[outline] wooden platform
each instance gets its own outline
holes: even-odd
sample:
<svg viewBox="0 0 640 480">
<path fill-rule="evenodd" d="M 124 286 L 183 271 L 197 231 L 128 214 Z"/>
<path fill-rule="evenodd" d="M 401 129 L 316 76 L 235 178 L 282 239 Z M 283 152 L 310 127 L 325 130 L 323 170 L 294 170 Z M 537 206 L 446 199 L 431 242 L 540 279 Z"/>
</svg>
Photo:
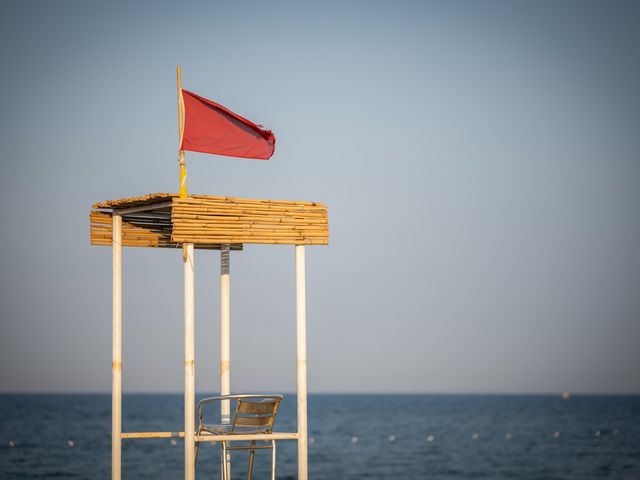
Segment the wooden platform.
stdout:
<svg viewBox="0 0 640 480">
<path fill-rule="evenodd" d="M 303 245 L 327 245 L 329 238 L 328 213 L 325 205 L 313 202 L 250 199 L 203 195 L 191 195 L 186 198 L 179 198 L 178 194 L 168 193 L 155 193 L 147 195 L 100 202 L 93 205 L 90 217 L 90 240 L 92 245 L 110 246 L 112 242 L 112 215 L 116 213 L 122 216 L 122 246 L 132 246 L 158 248 L 176 248 L 185 243 L 193 243 L 197 249 L 219 249 L 222 244 L 229 244 L 232 250 L 241 250 L 243 243 Z"/>
</svg>

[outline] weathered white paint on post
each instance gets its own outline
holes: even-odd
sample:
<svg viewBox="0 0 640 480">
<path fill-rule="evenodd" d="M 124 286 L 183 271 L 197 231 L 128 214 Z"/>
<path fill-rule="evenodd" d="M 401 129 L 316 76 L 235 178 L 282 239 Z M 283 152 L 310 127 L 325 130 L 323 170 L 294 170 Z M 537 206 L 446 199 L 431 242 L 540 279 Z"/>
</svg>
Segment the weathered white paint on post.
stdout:
<svg viewBox="0 0 640 480">
<path fill-rule="evenodd" d="M 183 261 L 184 262 L 184 426 L 185 438 L 184 442 L 185 480 L 195 480 L 195 353 L 195 314 L 194 291 L 194 245 L 189 243 L 185 245 Z"/>
<path fill-rule="evenodd" d="M 229 245 L 223 245 L 220 254 L 220 323 L 220 395 L 226 395 L 230 394 L 230 256 Z M 230 400 L 223 400 L 221 403 L 221 423 L 226 424 L 230 423 Z"/>
<path fill-rule="evenodd" d="M 306 295 L 305 272 L 305 249 L 304 245 L 295 245 L 296 271 L 296 329 L 297 351 L 297 401 L 298 439 L 298 480 L 307 480 L 308 476 L 308 445 L 307 422 L 307 364 L 306 341 Z"/>
<path fill-rule="evenodd" d="M 122 364 L 122 217 L 114 212 L 112 216 L 112 480 L 121 480 L 121 438 L 122 424 L 121 420 L 122 388 L 121 372 Z"/>
<path fill-rule="evenodd" d="M 221 268 L 220 275 L 220 339 L 220 390 L 221 395 L 226 395 L 230 394 L 230 256 L 229 245 L 223 245 L 220 254 L 220 264 Z M 221 403 L 221 424 L 230 424 L 230 400 L 223 400 Z M 227 452 L 226 456 L 227 470 L 228 474 L 231 475 L 231 452 Z"/>
</svg>

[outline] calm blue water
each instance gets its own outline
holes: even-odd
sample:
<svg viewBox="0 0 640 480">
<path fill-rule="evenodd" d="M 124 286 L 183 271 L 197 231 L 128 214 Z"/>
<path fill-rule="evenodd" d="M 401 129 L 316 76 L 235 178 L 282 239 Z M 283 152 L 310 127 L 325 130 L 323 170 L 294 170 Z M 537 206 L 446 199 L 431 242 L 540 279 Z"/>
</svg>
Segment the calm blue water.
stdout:
<svg viewBox="0 0 640 480">
<path fill-rule="evenodd" d="M 393 478 L 466 479 L 590 479 L 595 478 L 640 479 L 640 396 L 575 396 L 566 401 L 554 396 L 440 396 L 418 395 L 312 395 L 309 399 L 309 425 L 312 442 L 309 447 L 310 475 L 311 479 L 380 479 Z M 91 479 L 110 478 L 110 397 L 106 395 L 0 395 L 0 478 L 68 478 Z M 125 440 L 123 447 L 123 479 L 143 478 L 180 479 L 183 471 L 182 443 L 160 440 Z M 125 395 L 123 429 L 127 431 L 179 431 L 182 423 L 182 397 L 178 395 Z M 278 479 L 295 479 L 295 441 L 278 443 Z M 217 478 L 218 448 L 206 444 L 197 469 L 200 478 Z M 294 431 L 295 396 L 287 396 L 282 405 L 276 430 Z M 258 451 L 254 479 L 268 478 L 269 453 Z M 235 478 L 242 478 L 246 463 L 246 452 L 236 452 L 233 463 Z"/>
</svg>

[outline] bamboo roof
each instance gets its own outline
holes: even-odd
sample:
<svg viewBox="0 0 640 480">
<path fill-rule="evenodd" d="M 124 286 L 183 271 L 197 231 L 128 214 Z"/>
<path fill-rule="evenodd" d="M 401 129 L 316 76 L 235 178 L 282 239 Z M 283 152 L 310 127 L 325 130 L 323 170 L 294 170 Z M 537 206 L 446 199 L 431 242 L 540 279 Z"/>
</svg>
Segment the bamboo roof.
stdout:
<svg viewBox="0 0 640 480">
<path fill-rule="evenodd" d="M 174 193 L 158 192 L 135 197 L 129 197 L 113 200 L 109 200 L 101 202 L 97 202 L 92 205 L 92 209 L 114 209 L 140 206 L 168 200 L 175 197 L 179 197 L 179 195 Z"/>
<path fill-rule="evenodd" d="M 275 200 L 265 200 L 206 195 L 191 195 L 184 199 L 173 193 L 153 193 L 146 195 L 98 202 L 93 205 L 90 216 L 90 240 L 92 245 L 112 245 L 112 215 L 116 213 L 122 216 L 123 246 L 174 248 L 186 243 L 192 243 L 199 249 L 219 249 L 222 244 L 230 244 L 232 249 L 242 249 L 243 243 L 270 244 L 316 245 L 328 245 L 328 212 L 325 205 L 314 202 Z"/>
</svg>

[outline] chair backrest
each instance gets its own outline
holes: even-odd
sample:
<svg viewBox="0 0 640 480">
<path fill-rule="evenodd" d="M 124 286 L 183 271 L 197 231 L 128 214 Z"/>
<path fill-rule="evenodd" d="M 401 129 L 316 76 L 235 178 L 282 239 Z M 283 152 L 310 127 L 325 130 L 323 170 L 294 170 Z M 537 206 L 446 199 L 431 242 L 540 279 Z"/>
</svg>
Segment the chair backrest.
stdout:
<svg viewBox="0 0 640 480">
<path fill-rule="evenodd" d="M 233 421 L 232 422 L 231 432 L 236 433 L 271 433 L 276 417 L 279 405 L 281 399 L 277 397 L 266 397 L 261 400 L 255 398 L 251 399 L 238 399 L 236 403 Z"/>
</svg>

